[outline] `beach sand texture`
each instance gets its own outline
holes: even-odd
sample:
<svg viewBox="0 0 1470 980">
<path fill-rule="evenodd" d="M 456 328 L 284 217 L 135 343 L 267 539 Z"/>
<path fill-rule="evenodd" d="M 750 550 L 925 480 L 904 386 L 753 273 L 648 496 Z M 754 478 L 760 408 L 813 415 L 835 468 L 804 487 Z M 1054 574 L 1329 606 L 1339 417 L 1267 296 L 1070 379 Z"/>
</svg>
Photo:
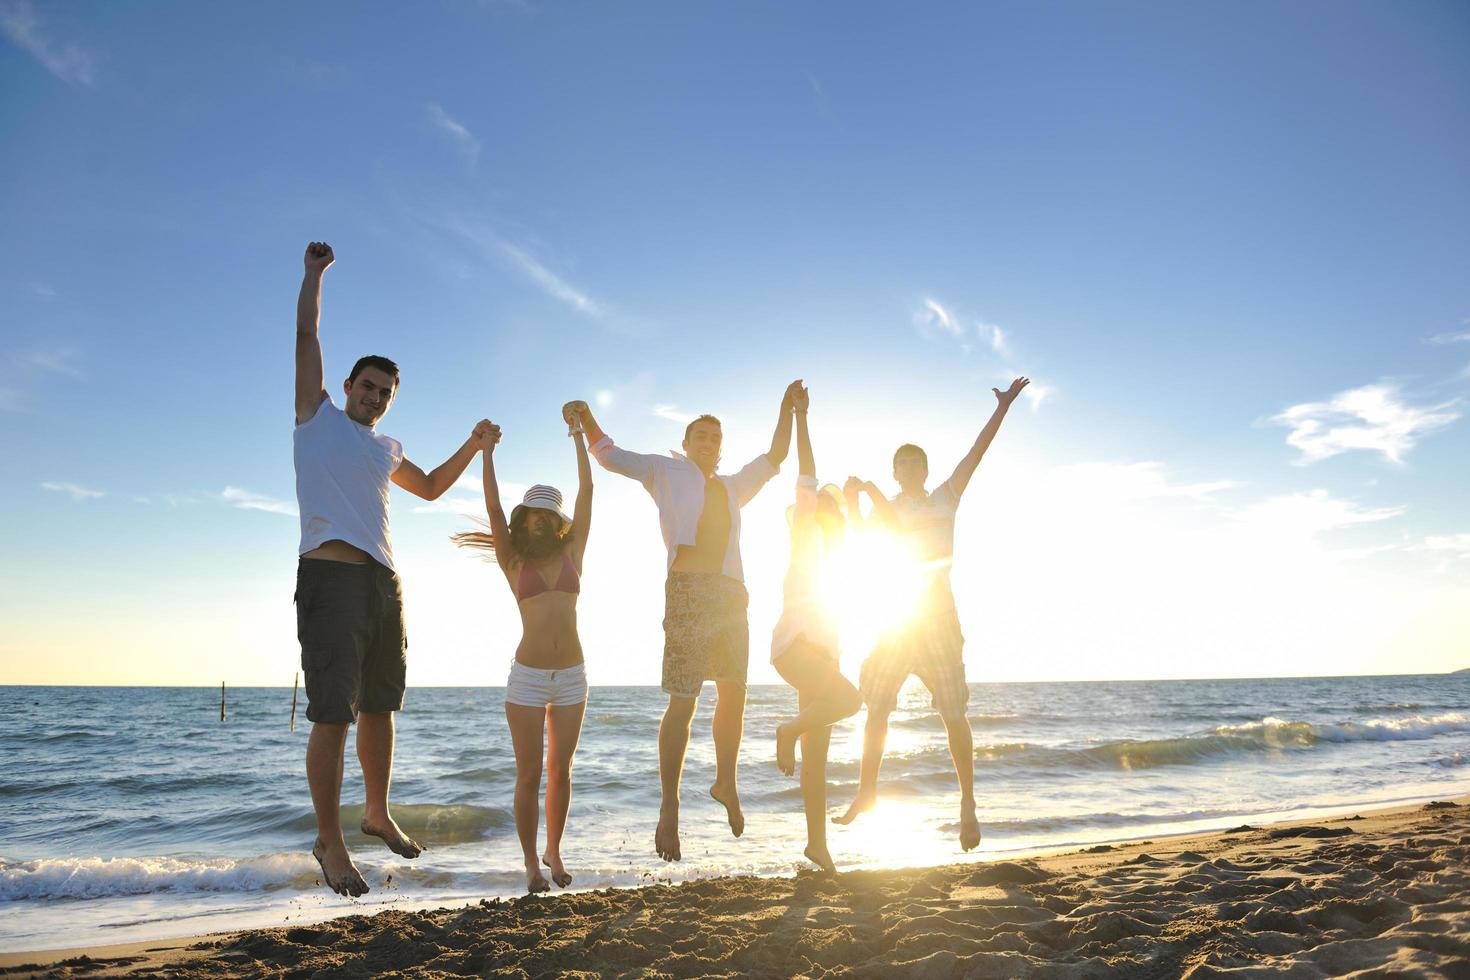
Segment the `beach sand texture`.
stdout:
<svg viewBox="0 0 1470 980">
<path fill-rule="evenodd" d="M 602 976 L 882 977 L 955 978 L 1470 976 L 1470 808 L 1464 799 L 1352 817 L 1116 845 L 1025 860 L 784 878 L 727 877 L 669 885 L 488 902 L 460 908 L 345 917 L 317 925 L 268 929 L 161 944 L 55 954 L 49 966 L 25 966 L 26 953 L 5 956 L 0 972 L 23 976 L 317 977 Z"/>
</svg>

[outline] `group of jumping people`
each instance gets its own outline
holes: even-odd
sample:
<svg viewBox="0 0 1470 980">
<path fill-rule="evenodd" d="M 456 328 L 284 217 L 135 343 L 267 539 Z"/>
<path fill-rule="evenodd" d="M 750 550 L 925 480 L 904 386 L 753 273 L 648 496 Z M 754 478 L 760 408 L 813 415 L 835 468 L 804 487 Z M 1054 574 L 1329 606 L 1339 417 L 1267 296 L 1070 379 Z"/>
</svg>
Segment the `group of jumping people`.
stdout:
<svg viewBox="0 0 1470 980">
<path fill-rule="evenodd" d="M 806 857 L 829 873 L 836 870 L 826 842 L 826 762 L 831 726 L 867 706 L 858 792 L 837 824 L 848 824 L 875 804 L 888 721 L 903 683 L 912 673 L 926 685 L 944 724 L 960 790 L 960 846 L 968 852 L 981 841 L 973 790 L 974 763 L 961 632 L 949 579 L 957 505 L 974 472 L 1028 378 L 1018 378 L 996 397 L 996 409 L 948 480 L 929 492 L 926 453 L 914 444 L 898 447 L 892 469 L 901 492 L 890 498 L 867 480 L 819 487 L 808 421 L 810 395 L 800 379 L 786 387 L 769 449 L 732 474 L 719 474 L 723 430 L 717 417 L 702 414 L 687 425 L 680 453 L 642 455 L 616 445 L 581 399 L 561 407 L 577 458 L 578 490 L 569 515 L 556 488 L 535 484 L 506 516 L 493 463 L 501 427 L 481 419 L 455 453 L 428 473 L 406 458 L 400 443 L 376 430 L 398 390 L 398 366 L 380 355 L 359 358 L 344 382 L 341 409 L 327 392 L 318 332 L 322 280 L 335 255 L 325 242 L 308 244 L 297 317 L 294 456 L 301 530 L 295 602 L 311 729 L 306 769 L 318 830 L 313 850 L 328 889 L 352 897 L 369 889 L 351 858 L 341 828 L 340 799 L 347 731 L 354 721 L 366 801 L 360 829 L 410 860 L 424 849 L 392 819 L 389 802 L 396 713 L 405 699 L 406 646 L 400 582 L 394 570 L 388 515 L 389 482 L 426 500 L 438 498 L 481 454 L 487 529 L 454 534 L 455 544 L 492 554 L 517 602 L 524 630 L 506 683 L 505 709 L 517 766 L 514 813 L 531 893 L 572 884 L 560 851 L 571 794 L 571 772 L 589 692 L 575 613 L 592 516 L 592 463 L 639 482 L 654 500 L 667 553 L 662 686 L 669 700 L 659 728 L 660 809 L 653 846 L 664 861 L 680 860 L 679 806 L 682 771 L 698 695 L 706 680 L 717 685 L 712 727 L 717 771 L 709 795 L 724 806 L 733 835 L 745 831 L 735 775 L 743 729 L 749 649 L 747 598 L 740 553 L 740 513 L 785 462 L 795 429 L 798 465 L 782 611 L 770 643 L 773 668 L 797 693 L 798 713 L 776 727 L 775 762 L 784 775 L 795 775 L 800 744 L 800 781 L 807 826 Z M 839 620 L 824 598 L 823 571 L 852 523 L 881 524 L 904 540 L 923 573 L 914 613 L 887 631 L 863 662 L 856 686 L 839 669 Z M 543 770 L 545 777 L 546 846 L 537 855 Z"/>
</svg>

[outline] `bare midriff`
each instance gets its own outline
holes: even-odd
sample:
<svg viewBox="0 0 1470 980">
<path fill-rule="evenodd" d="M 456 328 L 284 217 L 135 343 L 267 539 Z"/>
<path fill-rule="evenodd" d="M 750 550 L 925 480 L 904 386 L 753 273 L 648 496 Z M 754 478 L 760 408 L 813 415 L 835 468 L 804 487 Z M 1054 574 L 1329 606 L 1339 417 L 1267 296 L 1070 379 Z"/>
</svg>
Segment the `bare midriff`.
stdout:
<svg viewBox="0 0 1470 980">
<path fill-rule="evenodd" d="M 326 542 L 314 549 L 300 555 L 301 558 L 324 560 L 356 564 L 368 563 L 371 559 L 368 553 L 339 539 L 334 539 Z"/>
<path fill-rule="evenodd" d="M 517 661 L 528 667 L 547 670 L 565 669 L 582 663 L 584 658 L 577 630 L 576 607 L 578 594 L 549 590 L 528 598 L 518 603 L 523 625 L 523 636 L 515 655 Z M 554 577 L 560 570 L 561 559 L 559 556 L 542 577 Z"/>
<path fill-rule="evenodd" d="M 706 480 L 704 504 L 697 527 L 695 545 L 680 545 L 670 571 L 698 573 L 722 573 L 731 530 L 728 495 L 723 482 L 717 478 L 711 477 Z"/>
</svg>

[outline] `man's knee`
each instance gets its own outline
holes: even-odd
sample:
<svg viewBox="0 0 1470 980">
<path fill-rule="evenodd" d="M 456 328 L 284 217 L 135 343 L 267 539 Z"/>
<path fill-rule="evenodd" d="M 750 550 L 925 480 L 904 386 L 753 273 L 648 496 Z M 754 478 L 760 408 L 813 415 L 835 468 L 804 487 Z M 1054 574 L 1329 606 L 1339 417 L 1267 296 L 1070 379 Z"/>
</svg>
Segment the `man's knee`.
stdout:
<svg viewBox="0 0 1470 980">
<path fill-rule="evenodd" d="M 687 724 L 692 721 L 697 704 L 697 697 L 685 697 L 677 695 L 670 695 L 664 718 L 668 722 Z"/>
<path fill-rule="evenodd" d="M 539 791 L 542 775 L 542 768 L 538 765 L 531 769 L 518 770 L 516 777 L 516 789 L 523 792 L 527 791 L 532 792 Z"/>
</svg>

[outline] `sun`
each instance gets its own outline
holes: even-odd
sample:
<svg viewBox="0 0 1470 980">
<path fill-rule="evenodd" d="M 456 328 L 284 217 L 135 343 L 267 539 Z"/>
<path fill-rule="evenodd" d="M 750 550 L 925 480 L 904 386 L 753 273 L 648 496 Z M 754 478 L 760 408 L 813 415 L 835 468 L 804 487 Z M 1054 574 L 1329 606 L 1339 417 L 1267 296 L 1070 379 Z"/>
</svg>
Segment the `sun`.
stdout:
<svg viewBox="0 0 1470 980">
<path fill-rule="evenodd" d="M 822 600 L 840 629 L 843 650 L 870 651 L 886 633 L 901 628 L 917 614 L 927 575 L 925 569 L 905 540 L 887 528 L 872 526 L 849 531 L 840 546 L 825 555 L 820 579 Z"/>
</svg>

